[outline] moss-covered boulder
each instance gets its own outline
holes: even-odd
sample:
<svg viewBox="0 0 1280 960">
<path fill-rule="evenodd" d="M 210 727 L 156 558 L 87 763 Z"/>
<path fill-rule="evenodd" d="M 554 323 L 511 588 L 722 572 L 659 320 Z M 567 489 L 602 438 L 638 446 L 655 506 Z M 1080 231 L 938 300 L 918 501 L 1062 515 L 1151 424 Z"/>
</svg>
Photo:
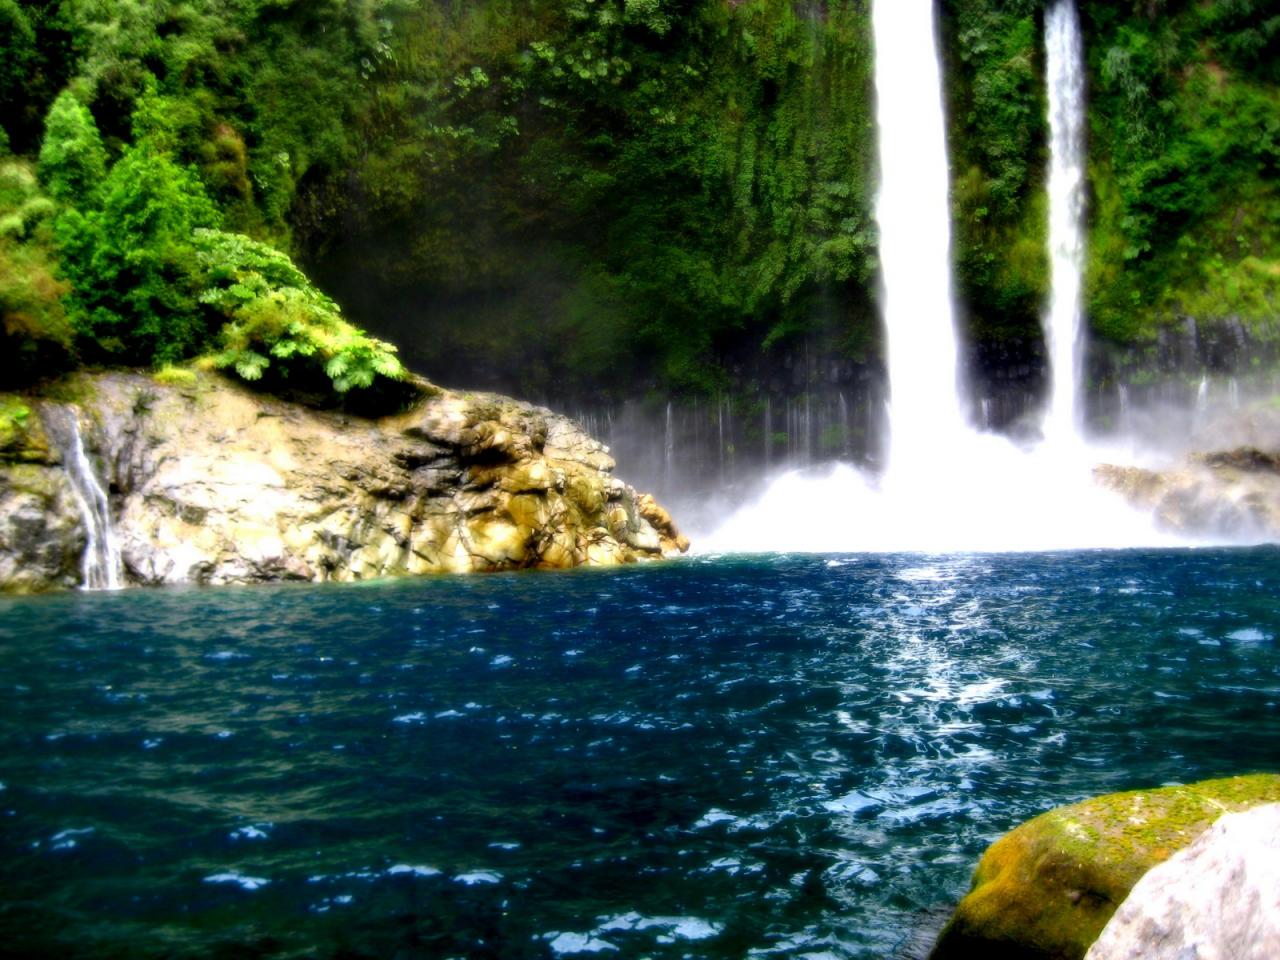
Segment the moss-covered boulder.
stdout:
<svg viewBox="0 0 1280 960">
<path fill-rule="evenodd" d="M 1015 829 L 988 848 L 975 871 L 972 887 L 939 938 L 930 960 L 982 957 L 986 960 L 1080 960 L 1137 881 L 1151 868 L 1192 842 L 1222 814 L 1280 800 L 1280 775 L 1260 774 L 1164 788 L 1106 795 L 1047 812 Z"/>
</svg>

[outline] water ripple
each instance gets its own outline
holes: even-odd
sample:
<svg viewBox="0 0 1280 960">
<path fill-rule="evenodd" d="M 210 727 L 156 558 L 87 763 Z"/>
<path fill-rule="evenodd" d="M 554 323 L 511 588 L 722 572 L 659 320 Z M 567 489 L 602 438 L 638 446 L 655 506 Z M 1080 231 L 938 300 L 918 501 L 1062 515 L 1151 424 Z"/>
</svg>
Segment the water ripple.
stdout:
<svg viewBox="0 0 1280 960">
<path fill-rule="evenodd" d="M 1280 618 L 1272 603 L 1280 584 L 1276 549 L 1119 554 L 712 558 L 613 573 L 447 579 L 373 585 L 143 592 L 0 600 L 0 814 L 0 877 L 10 905 L 0 912 L 0 936 L 16 955 L 98 957 L 308 956 L 701 957 L 890 958 L 966 886 L 974 859 L 992 837 L 1043 808 L 1102 791 L 1280 767 Z"/>
</svg>

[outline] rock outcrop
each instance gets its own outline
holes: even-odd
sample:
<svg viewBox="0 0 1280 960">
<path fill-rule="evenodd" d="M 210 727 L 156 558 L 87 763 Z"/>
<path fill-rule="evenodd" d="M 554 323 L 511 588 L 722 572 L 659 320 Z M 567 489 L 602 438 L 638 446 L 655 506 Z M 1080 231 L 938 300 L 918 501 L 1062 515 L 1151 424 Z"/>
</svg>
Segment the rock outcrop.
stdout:
<svg viewBox="0 0 1280 960">
<path fill-rule="evenodd" d="M 971 889 L 940 936 L 931 960 L 981 957 L 996 960 L 1081 960 L 1140 877 L 1194 840 L 1222 814 L 1280 801 L 1280 775 L 1256 775 L 1201 782 L 1191 785 L 1107 795 L 1047 812 L 1015 829 L 988 848 L 977 867 Z"/>
<path fill-rule="evenodd" d="M 1130 466 L 1101 465 L 1095 468 L 1095 477 L 1101 485 L 1122 495 L 1136 508 L 1151 511 L 1161 528 L 1187 536 L 1255 542 L 1280 540 L 1280 454 L 1247 447 L 1226 451 L 1193 455 L 1180 465 L 1167 470 L 1153 470 Z"/>
<path fill-rule="evenodd" d="M 1138 882 L 1086 955 L 1086 960 L 1126 960 L 1136 957 L 1152 960 L 1274 960 L 1280 956 L 1280 804 L 1270 804 L 1243 812 L 1224 815 L 1186 849 L 1152 869 Z"/>
<path fill-rule="evenodd" d="M 87 531 L 62 462 L 66 456 L 47 427 L 53 407 L 74 406 L 86 449 L 106 482 L 127 583 L 139 584 L 349 580 L 437 572 L 618 564 L 680 553 L 688 546 L 665 510 L 612 475 L 615 464 L 606 449 L 565 416 L 496 395 L 447 392 L 422 383 L 424 398 L 405 412 L 375 420 L 324 412 L 255 393 L 220 376 L 202 374 L 186 385 L 162 384 L 140 373 L 80 375 L 56 386 L 56 397 L 27 398 L 32 413 L 0 456 L 0 589 L 28 591 L 78 584 Z"/>
</svg>

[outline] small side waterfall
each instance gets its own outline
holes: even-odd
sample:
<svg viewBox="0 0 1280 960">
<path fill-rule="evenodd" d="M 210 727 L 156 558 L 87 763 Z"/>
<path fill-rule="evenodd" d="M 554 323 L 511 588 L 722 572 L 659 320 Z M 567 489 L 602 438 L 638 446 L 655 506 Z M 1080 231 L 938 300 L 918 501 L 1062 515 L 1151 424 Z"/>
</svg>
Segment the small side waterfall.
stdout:
<svg viewBox="0 0 1280 960">
<path fill-rule="evenodd" d="M 1045 30 L 1051 159 L 1048 181 L 1049 207 L 1049 244 L 1052 290 L 1049 307 L 1043 319 L 1050 359 L 1052 387 L 1045 418 L 1045 434 L 1051 439 L 1070 437 L 1080 430 L 1081 412 L 1078 401 L 1082 376 L 1082 280 L 1084 268 L 1085 98 L 1083 51 L 1079 19 L 1074 0 L 1057 0 L 1046 13 Z"/>
<path fill-rule="evenodd" d="M 86 453 L 75 408 L 69 407 L 46 407 L 45 418 L 51 437 L 59 447 L 66 473 L 83 519 L 87 540 L 82 560 L 82 587 L 91 590 L 114 590 L 123 587 L 123 566 L 119 544 L 111 519 L 108 498 Z"/>
</svg>

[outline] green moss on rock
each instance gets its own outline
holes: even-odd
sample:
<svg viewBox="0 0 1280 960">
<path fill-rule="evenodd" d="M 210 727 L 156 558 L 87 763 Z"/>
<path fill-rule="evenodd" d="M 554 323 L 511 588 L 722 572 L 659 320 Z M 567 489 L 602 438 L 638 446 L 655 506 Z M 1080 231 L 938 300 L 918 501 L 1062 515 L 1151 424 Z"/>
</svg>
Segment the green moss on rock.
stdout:
<svg viewBox="0 0 1280 960">
<path fill-rule="evenodd" d="M 49 459 L 49 445 L 39 418 L 27 403 L 18 396 L 0 393 L 0 462 L 43 463 Z"/>
<path fill-rule="evenodd" d="M 1260 774 L 1180 786 L 1105 795 L 1047 812 L 1010 832 L 991 846 L 979 862 L 971 888 L 939 939 L 931 960 L 971 957 L 1047 960 L 1080 960 L 1134 885 L 1148 870 L 1191 842 L 1222 814 L 1280 800 L 1280 775 Z"/>
</svg>

